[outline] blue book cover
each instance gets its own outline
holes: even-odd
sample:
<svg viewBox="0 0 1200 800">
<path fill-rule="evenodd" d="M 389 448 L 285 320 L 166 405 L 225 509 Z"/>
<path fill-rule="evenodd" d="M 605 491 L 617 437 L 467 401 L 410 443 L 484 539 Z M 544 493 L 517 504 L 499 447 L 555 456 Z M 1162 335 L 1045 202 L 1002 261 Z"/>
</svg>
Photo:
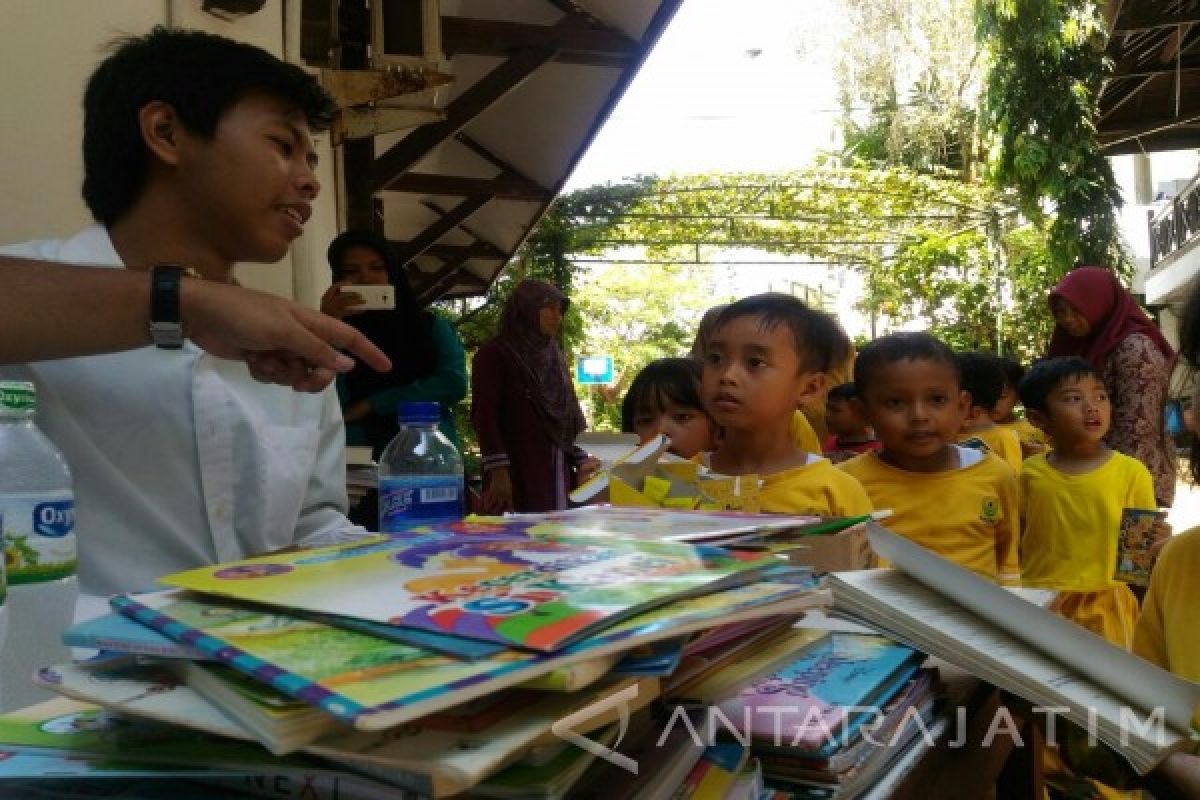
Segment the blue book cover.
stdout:
<svg viewBox="0 0 1200 800">
<path fill-rule="evenodd" d="M 179 642 L 118 612 L 105 615 L 73 624 L 64 631 L 62 641 L 66 646 L 117 652 L 156 656 L 162 658 L 197 660 L 210 660 L 209 656 L 200 649 Z"/>
<path fill-rule="evenodd" d="M 887 701 L 907 683 L 925 658 L 924 654 L 879 635 L 835 632 L 778 671 L 747 686 L 735 697 L 721 703 L 720 708 L 731 722 L 754 737 L 776 747 L 790 747 L 807 755 L 821 757 L 833 754 L 852 738 L 861 725 L 875 716 L 871 712 L 851 710 L 886 705 Z"/>
</svg>

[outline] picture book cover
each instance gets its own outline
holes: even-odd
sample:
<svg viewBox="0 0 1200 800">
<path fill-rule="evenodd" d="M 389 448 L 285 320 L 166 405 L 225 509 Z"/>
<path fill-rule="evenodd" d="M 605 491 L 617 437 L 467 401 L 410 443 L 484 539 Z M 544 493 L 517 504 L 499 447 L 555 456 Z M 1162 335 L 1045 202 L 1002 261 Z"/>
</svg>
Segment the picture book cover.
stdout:
<svg viewBox="0 0 1200 800">
<path fill-rule="evenodd" d="M 531 523 L 530 532 L 586 534 L 628 537 L 647 540 L 690 542 L 720 543 L 765 533 L 805 529 L 822 521 L 814 516 L 763 514 L 729 511 L 698 511 L 643 507 L 625 507 L 598 505 L 536 514 L 508 514 L 505 518 Z"/>
<path fill-rule="evenodd" d="M 847 707 L 865 706 L 888 699 L 880 696 L 891 687 L 894 695 L 911 677 L 926 657 L 910 648 L 878 635 L 835 632 L 820 639 L 797 659 L 764 678 L 753 682 L 737 695 L 718 704 L 726 716 L 756 738 L 789 744 L 800 751 L 813 752 L 827 748 L 835 750 L 838 743 L 853 733 L 857 718 L 847 715 Z"/>
<path fill-rule="evenodd" d="M 162 658 L 197 660 L 208 660 L 208 656 L 197 649 L 181 644 L 166 636 L 119 613 L 111 613 L 70 625 L 63 633 L 62 640 L 66 646 L 134 654 L 149 655 Z"/>
<path fill-rule="evenodd" d="M 757 580 L 766 572 L 780 572 L 778 559 L 745 556 L 717 548 L 669 542 L 647 542 L 614 537 L 529 534 L 527 523 L 503 536 L 401 536 L 378 541 L 261 557 L 173 574 L 160 580 L 165 584 L 221 596 L 310 612 L 329 613 L 551 653 L 641 611 L 687 596 L 706 593 Z"/>
<path fill-rule="evenodd" d="M 195 703 L 191 721 L 206 728 L 198 729 L 156 721 L 121 715 L 90 703 L 59 697 L 0 716 L 0 750 L 55 755 L 70 754 L 140 763 L 165 763 L 192 767 L 232 769 L 240 773 L 279 773 L 290 769 L 330 771 L 313 758 L 294 756 L 276 758 L 254 743 L 226 737 L 241 734 L 226 717 Z M 140 667 L 131 679 L 127 671 L 88 674 L 77 670 L 69 678 L 109 697 L 123 696 L 128 703 L 151 698 L 150 705 L 161 710 L 167 708 L 166 698 L 178 685 L 167 671 Z M 43 670 L 50 673 L 68 666 Z"/>
<path fill-rule="evenodd" d="M 1114 579 L 1137 586 L 1148 586 L 1153 560 L 1152 547 L 1162 538 L 1162 525 L 1165 524 L 1166 512 L 1150 509 L 1124 508 L 1122 514 L 1118 538 L 1117 561 Z"/>
<path fill-rule="evenodd" d="M 827 600 L 823 594 L 787 584 L 758 583 L 686 600 L 629 619 L 602 634 L 552 655 L 511 650 L 487 659 L 465 661 L 286 614 L 178 592 L 111 598 L 116 609 L 294 698 L 319 707 L 334 716 L 363 730 L 376 730 L 420 717 L 535 678 L 559 668 L 625 651 L 641 643 L 674 637 L 724 621 L 795 612 Z"/>
<path fill-rule="evenodd" d="M 240 770 L 168 765 L 150 765 L 112 759 L 89 757 L 71 754 L 34 754 L 0 750 L 0 793 L 12 788 L 2 784 L 17 780 L 43 780 L 84 779 L 89 781 L 111 779 L 182 778 L 236 776 L 246 774 Z"/>
</svg>

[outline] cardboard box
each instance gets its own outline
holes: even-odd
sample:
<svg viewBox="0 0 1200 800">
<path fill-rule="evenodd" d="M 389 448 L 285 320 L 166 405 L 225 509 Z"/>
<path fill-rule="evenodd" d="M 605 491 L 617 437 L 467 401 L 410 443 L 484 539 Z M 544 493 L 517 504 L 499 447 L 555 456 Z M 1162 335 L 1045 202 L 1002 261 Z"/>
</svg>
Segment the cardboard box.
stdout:
<svg viewBox="0 0 1200 800">
<path fill-rule="evenodd" d="M 815 534 L 803 537 L 800 541 L 803 545 L 787 552 L 788 561 L 798 565 L 811 566 L 815 571 L 830 572 L 857 570 L 871 568 L 873 556 L 867 537 L 867 526 L 879 524 L 874 522 L 861 524 L 830 534 Z"/>
</svg>

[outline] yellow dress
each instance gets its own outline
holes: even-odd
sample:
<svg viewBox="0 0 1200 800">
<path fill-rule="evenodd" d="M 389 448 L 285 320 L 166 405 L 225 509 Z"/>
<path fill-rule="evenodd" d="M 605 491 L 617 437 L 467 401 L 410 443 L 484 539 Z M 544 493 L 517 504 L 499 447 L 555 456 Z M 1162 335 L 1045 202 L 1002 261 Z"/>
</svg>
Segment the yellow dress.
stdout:
<svg viewBox="0 0 1200 800">
<path fill-rule="evenodd" d="M 1019 439 L 1016 433 L 1012 430 L 997 424 L 991 428 L 960 434 L 959 443 L 967 443 L 973 439 L 982 441 L 986 445 L 988 450 L 998 456 L 1013 469 L 1015 475 L 1021 468 L 1023 457 Z"/>
</svg>

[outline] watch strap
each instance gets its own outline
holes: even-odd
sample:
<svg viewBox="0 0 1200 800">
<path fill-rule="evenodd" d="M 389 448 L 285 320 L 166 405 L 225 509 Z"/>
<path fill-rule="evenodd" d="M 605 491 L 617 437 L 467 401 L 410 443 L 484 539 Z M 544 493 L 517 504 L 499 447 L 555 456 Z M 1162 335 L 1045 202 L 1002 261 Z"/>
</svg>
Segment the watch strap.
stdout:
<svg viewBox="0 0 1200 800">
<path fill-rule="evenodd" d="M 179 349 L 183 346 L 184 338 L 181 309 L 180 285 L 187 268 L 179 264 L 157 264 L 151 271 L 150 331 L 152 340 L 157 347 L 167 349 Z"/>
</svg>

